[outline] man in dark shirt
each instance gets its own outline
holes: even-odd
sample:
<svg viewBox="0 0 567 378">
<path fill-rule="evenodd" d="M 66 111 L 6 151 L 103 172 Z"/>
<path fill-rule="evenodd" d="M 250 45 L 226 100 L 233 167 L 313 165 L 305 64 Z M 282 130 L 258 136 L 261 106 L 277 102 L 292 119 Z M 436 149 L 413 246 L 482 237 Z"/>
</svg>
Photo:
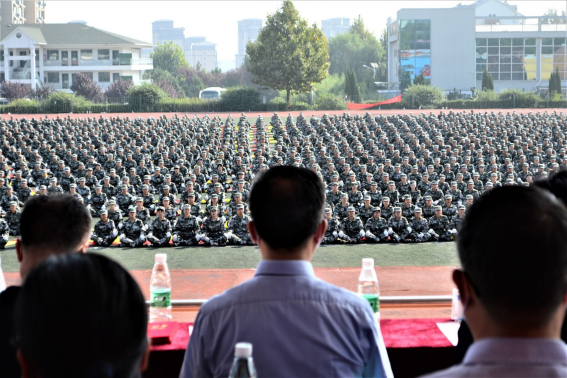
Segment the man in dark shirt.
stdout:
<svg viewBox="0 0 567 378">
<path fill-rule="evenodd" d="M 23 282 L 30 270 L 42 261 L 51 256 L 71 252 L 85 252 L 88 246 L 90 233 L 91 219 L 89 211 L 79 200 L 68 194 L 58 194 L 49 196 L 33 196 L 25 205 L 20 217 L 20 235 L 16 243 L 16 251 L 20 267 L 20 275 Z M 16 349 L 13 343 L 13 309 L 20 290 L 19 286 L 11 286 L 0 294 L 0 378 L 21 377 L 20 369 L 16 358 Z"/>
</svg>

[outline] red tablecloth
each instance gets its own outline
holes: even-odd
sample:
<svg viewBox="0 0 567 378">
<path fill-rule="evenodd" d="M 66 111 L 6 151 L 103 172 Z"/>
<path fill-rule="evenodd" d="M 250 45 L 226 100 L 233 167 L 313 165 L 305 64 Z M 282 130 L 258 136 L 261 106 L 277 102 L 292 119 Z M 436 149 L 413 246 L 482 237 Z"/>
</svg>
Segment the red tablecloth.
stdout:
<svg viewBox="0 0 567 378">
<path fill-rule="evenodd" d="M 443 333 L 438 328 L 437 323 L 451 320 L 445 319 L 383 319 L 380 324 L 384 342 L 387 348 L 406 348 L 429 347 L 435 348 L 444 347 L 451 347 L 452 345 Z M 170 344 L 152 346 L 152 351 L 185 350 L 189 340 L 189 327 L 193 323 L 179 323 L 179 328 L 172 343 Z"/>
</svg>

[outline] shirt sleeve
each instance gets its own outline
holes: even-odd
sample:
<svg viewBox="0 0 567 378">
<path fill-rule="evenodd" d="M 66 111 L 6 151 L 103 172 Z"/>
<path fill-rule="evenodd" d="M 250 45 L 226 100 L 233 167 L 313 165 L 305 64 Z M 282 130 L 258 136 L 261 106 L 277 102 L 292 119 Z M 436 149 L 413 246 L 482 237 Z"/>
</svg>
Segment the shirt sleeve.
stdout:
<svg viewBox="0 0 567 378">
<path fill-rule="evenodd" d="M 367 334 L 369 338 L 369 344 L 368 357 L 365 363 L 363 374 L 362 377 L 376 377 L 393 378 L 393 374 L 387 352 L 380 330 L 376 325 L 376 322 L 374 318 L 374 314 L 369 309 L 365 311 L 365 319 L 369 327 L 369 331 Z"/>
</svg>

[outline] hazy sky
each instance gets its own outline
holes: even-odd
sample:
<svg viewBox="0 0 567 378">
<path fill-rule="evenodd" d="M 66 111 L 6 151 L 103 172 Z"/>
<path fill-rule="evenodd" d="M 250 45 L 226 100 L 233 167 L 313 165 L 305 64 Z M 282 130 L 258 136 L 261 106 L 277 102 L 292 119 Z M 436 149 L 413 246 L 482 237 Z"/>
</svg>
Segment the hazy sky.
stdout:
<svg viewBox="0 0 567 378">
<path fill-rule="evenodd" d="M 281 1 L 164 1 L 160 0 L 148 1 L 89 1 L 83 0 L 63 1 L 47 0 L 46 19 L 48 23 L 64 23 L 74 20 L 82 20 L 95 27 L 152 43 L 151 24 L 154 20 L 165 19 L 174 20 L 174 27 L 185 27 L 185 36 L 205 36 L 207 40 L 217 44 L 218 61 L 234 61 L 237 50 L 237 21 L 248 18 L 264 18 L 269 14 L 275 12 L 281 5 Z M 459 3 L 470 4 L 474 1 L 397 1 L 295 1 L 294 3 L 301 15 L 311 23 L 317 22 L 319 26 L 322 19 L 341 17 L 355 18 L 361 15 L 367 27 L 378 36 L 384 28 L 388 17 L 396 18 L 396 12 L 402 8 L 451 8 Z M 543 0 L 515 1 L 509 0 L 510 4 L 518 6 L 518 11 L 527 16 L 541 15 L 549 8 L 555 8 L 560 11 L 566 9 L 566 0 L 555 1 Z"/>
</svg>

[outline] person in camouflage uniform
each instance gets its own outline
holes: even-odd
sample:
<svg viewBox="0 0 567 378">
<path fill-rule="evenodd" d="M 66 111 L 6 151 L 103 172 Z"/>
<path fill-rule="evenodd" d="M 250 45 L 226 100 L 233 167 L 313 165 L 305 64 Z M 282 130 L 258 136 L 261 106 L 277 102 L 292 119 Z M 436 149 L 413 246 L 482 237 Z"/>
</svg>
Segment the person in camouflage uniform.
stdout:
<svg viewBox="0 0 567 378">
<path fill-rule="evenodd" d="M 168 197 L 164 197 L 160 206 L 163 206 L 165 210 L 165 218 L 171 222 L 169 223 L 173 223 L 176 221 L 177 217 L 177 212 L 174 207 L 170 205 L 170 200 Z"/>
<path fill-rule="evenodd" d="M 341 222 L 341 230 L 339 233 L 340 238 L 347 243 L 357 243 L 361 242 L 365 235 L 364 227 L 360 218 L 356 216 L 355 212 L 355 208 L 353 206 L 349 206 L 347 210 L 348 217 Z"/>
<path fill-rule="evenodd" d="M 176 221 L 173 227 L 173 241 L 176 246 L 192 246 L 197 245 L 202 236 L 199 233 L 201 222 L 191 212 L 191 204 L 186 204 L 182 206 L 182 214 Z M 194 195 L 192 197 L 194 200 Z"/>
<path fill-rule="evenodd" d="M 348 208 L 352 206 L 348 203 L 348 197 L 347 193 L 342 193 L 341 196 L 341 201 L 334 209 L 335 213 L 340 221 L 345 220 L 348 216 Z"/>
<path fill-rule="evenodd" d="M 465 215 L 466 207 L 463 205 L 459 205 L 457 209 L 457 215 L 452 218 L 450 222 L 450 227 L 452 232 L 453 230 L 453 235 L 457 235 L 460 225 L 464 219 Z"/>
<path fill-rule="evenodd" d="M 422 217 L 422 208 L 416 208 L 414 213 L 414 217 L 409 221 L 409 225 L 412 229 L 411 238 L 413 242 L 426 242 L 431 240 L 432 236 L 429 232 L 429 228 L 430 229 L 428 220 Z"/>
<path fill-rule="evenodd" d="M 94 217 L 98 216 L 101 210 L 107 205 L 108 199 L 106 195 L 102 191 L 102 186 L 98 183 L 95 187 L 95 193 L 91 195 L 90 200 L 88 200 L 87 205 L 91 213 L 91 216 Z"/>
<path fill-rule="evenodd" d="M 424 203 L 422 207 L 422 214 L 424 218 L 428 219 L 434 216 L 434 205 L 432 204 L 432 200 L 430 196 L 426 195 L 428 196 L 424 196 Z"/>
<path fill-rule="evenodd" d="M 215 246 L 223 246 L 227 244 L 227 239 L 224 233 L 225 229 L 224 225 L 224 221 L 219 217 L 219 212 L 218 207 L 211 207 L 210 212 L 210 216 L 204 220 L 202 229 L 203 235 L 201 239 L 206 245 Z"/>
<path fill-rule="evenodd" d="M 362 221 L 363 225 L 366 224 L 367 220 L 372 217 L 373 213 L 373 210 L 374 206 L 371 206 L 371 197 L 367 195 L 364 198 L 364 204 L 359 209 L 358 214 Z"/>
<path fill-rule="evenodd" d="M 442 206 L 442 213 L 448 217 L 449 221 L 457 214 L 457 209 L 452 203 L 452 197 L 450 194 L 446 194 L 448 195 L 445 195 L 445 202 Z"/>
<path fill-rule="evenodd" d="M 373 207 L 373 216 L 367 220 L 365 227 L 365 233 L 367 241 L 377 243 L 381 241 L 388 241 L 388 223 L 381 215 L 381 209 L 378 207 Z"/>
<path fill-rule="evenodd" d="M 7 186 L 9 187 L 6 187 L 6 192 L 2 198 L 0 200 L 0 207 L 2 211 L 7 212 L 10 210 L 10 205 L 12 202 L 16 202 L 19 206 L 20 205 L 19 201 L 17 197 L 13 192 L 13 188 L 11 186 Z"/>
<path fill-rule="evenodd" d="M 50 194 L 62 194 L 65 192 L 64 191 L 61 186 L 60 187 L 57 183 L 57 179 L 56 177 L 52 177 L 50 180 L 50 184 L 47 189 L 47 193 Z"/>
<path fill-rule="evenodd" d="M 108 210 L 105 209 L 100 211 L 100 220 L 95 223 L 94 230 L 91 235 L 91 239 L 94 243 L 95 246 L 101 246 L 106 247 L 111 246 L 116 239 L 118 234 L 118 230 L 117 230 L 113 221 L 108 218 Z"/>
<path fill-rule="evenodd" d="M 393 215 L 393 205 L 391 205 L 391 202 L 389 197 L 386 196 L 382 198 L 382 202 L 381 215 L 385 220 L 389 220 Z"/>
<path fill-rule="evenodd" d="M 130 247 L 134 248 L 143 246 L 146 241 L 146 237 L 145 233 L 143 229 L 144 225 L 140 219 L 136 218 L 136 209 L 133 205 L 128 208 L 128 219 L 123 222 L 123 226 L 122 233 L 119 237 L 121 247 Z"/>
<path fill-rule="evenodd" d="M 325 210 L 325 218 L 327 221 L 327 226 L 323 240 L 322 239 L 322 244 L 334 244 L 339 243 L 338 234 L 340 230 L 340 223 L 337 219 L 333 217 L 332 209 L 328 206 Z"/>
<path fill-rule="evenodd" d="M 243 207 L 244 214 L 248 215 L 249 214 L 248 205 L 242 201 L 242 194 L 239 192 L 234 192 L 232 196 L 231 202 L 229 204 L 228 212 L 228 216 L 235 216 L 238 205 L 242 205 Z"/>
<path fill-rule="evenodd" d="M 14 236 L 19 234 L 19 223 L 21 212 L 18 207 L 18 203 L 14 201 L 11 201 L 9 211 L 6 213 L 4 218 L 9 228 L 9 234 Z"/>
<path fill-rule="evenodd" d="M 5 220 L 0 218 L 0 250 L 6 249 L 5 248 L 5 247 L 9 239 L 9 232 L 10 230 L 8 225 L 6 221 Z"/>
<path fill-rule="evenodd" d="M 149 229 L 150 231 L 146 239 L 151 243 L 153 247 L 168 247 L 171 236 L 171 232 L 172 230 L 170 222 L 165 218 L 165 208 L 162 206 L 158 206 L 157 211 L 157 217 L 151 224 Z"/>
<path fill-rule="evenodd" d="M 381 204 L 382 195 L 380 190 L 378 188 L 378 184 L 374 181 L 371 182 L 370 191 L 365 192 L 367 196 L 368 194 L 371 198 L 371 205 L 374 207 L 380 206 Z"/>
<path fill-rule="evenodd" d="M 443 215 L 441 206 L 437 205 L 434 209 L 435 215 L 429 219 L 429 224 L 430 228 L 436 236 L 437 241 L 448 241 L 453 240 L 453 235 L 452 231 L 449 227 L 449 221 L 447 216 Z"/>
<path fill-rule="evenodd" d="M 435 180 L 431 182 L 431 186 L 430 187 L 425 193 L 426 196 L 430 196 L 432 198 L 432 202 L 434 205 L 441 204 L 443 201 L 444 196 L 443 192 L 439 189 L 438 188 L 438 181 Z"/>
<path fill-rule="evenodd" d="M 26 201 L 30 198 L 32 194 L 32 190 L 28 187 L 28 185 L 27 181 L 23 180 L 20 185 L 18 189 L 16 191 L 16 195 L 20 202 L 20 203 L 25 204 Z"/>
<path fill-rule="evenodd" d="M 338 183 L 336 182 L 332 182 L 330 183 L 331 191 L 326 194 L 327 200 L 328 203 L 332 204 L 333 207 L 337 205 L 341 202 L 341 194 L 343 193 L 338 190 Z"/>
<path fill-rule="evenodd" d="M 116 227 L 120 230 L 123 226 L 123 215 L 121 211 L 117 208 L 115 200 L 110 200 L 108 203 L 108 215 L 109 219 L 113 221 Z"/>
<path fill-rule="evenodd" d="M 190 214 L 196 217 L 198 222 L 201 223 L 202 221 L 203 212 L 199 203 L 196 202 L 196 197 L 195 193 L 190 193 L 188 196 L 187 201 L 187 205 L 191 206 L 190 207 Z"/>
<path fill-rule="evenodd" d="M 390 241 L 395 242 L 409 242 L 410 238 L 409 237 L 412 231 L 406 218 L 402 216 L 401 207 L 394 207 L 394 214 L 388 221 L 388 232 L 390 237 Z"/>
<path fill-rule="evenodd" d="M 136 212 L 136 218 L 140 219 L 144 225 L 144 229 L 142 230 L 146 231 L 150 228 L 152 220 L 151 219 L 151 215 L 148 209 L 144 207 L 143 198 L 141 197 L 137 197 L 139 198 L 135 198 Z"/>
<path fill-rule="evenodd" d="M 228 231 L 225 235 L 227 238 L 230 244 L 241 245 L 253 245 L 250 235 L 248 231 L 248 223 L 252 220 L 249 216 L 245 214 L 245 205 L 241 203 L 236 206 L 236 213 L 233 217 L 229 219 L 228 224 Z"/>
<path fill-rule="evenodd" d="M 411 195 L 407 194 L 403 196 L 403 202 L 400 207 L 401 207 L 402 211 L 402 216 L 406 218 L 409 222 L 414 216 L 415 209 L 415 205 L 411 203 Z"/>
<path fill-rule="evenodd" d="M 129 207 L 133 205 L 134 205 L 134 198 L 128 191 L 128 186 L 126 185 L 122 185 L 121 188 L 121 193 L 117 195 L 115 199 L 118 206 L 120 210 L 124 213 L 128 212 Z"/>
</svg>

